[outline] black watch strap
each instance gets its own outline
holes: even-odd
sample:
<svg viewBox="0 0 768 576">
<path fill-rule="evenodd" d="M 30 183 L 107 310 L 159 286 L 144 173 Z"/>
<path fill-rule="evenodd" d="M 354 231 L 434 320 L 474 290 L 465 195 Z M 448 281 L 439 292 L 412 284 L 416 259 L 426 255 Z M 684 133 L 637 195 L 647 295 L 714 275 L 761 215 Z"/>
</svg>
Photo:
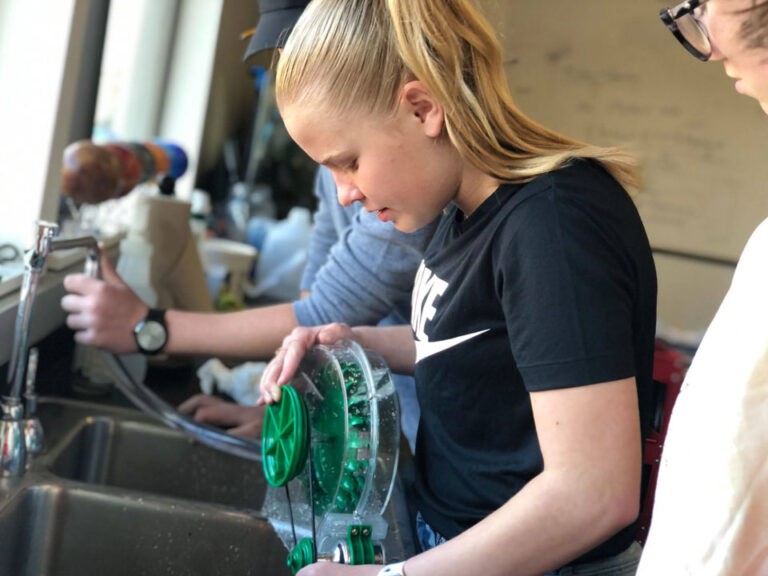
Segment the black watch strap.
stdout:
<svg viewBox="0 0 768 576">
<path fill-rule="evenodd" d="M 134 329 L 134 336 L 139 352 L 148 355 L 154 355 L 160 353 L 166 346 L 168 339 L 168 332 L 165 317 L 166 311 L 161 309 L 149 309 L 147 315 L 138 323 Z"/>
<path fill-rule="evenodd" d="M 161 309 L 150 308 L 145 319 L 146 320 L 157 322 L 161 324 L 166 327 L 165 319 L 166 311 Z"/>
</svg>

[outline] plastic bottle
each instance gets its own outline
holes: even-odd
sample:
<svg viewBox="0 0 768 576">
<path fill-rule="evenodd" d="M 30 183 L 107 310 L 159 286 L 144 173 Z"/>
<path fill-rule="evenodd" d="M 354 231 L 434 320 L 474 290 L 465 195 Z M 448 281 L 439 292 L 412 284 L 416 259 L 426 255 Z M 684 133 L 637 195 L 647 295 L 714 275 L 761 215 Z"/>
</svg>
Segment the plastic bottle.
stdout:
<svg viewBox="0 0 768 576">
<path fill-rule="evenodd" d="M 306 262 L 312 229 L 311 214 L 307 208 L 293 207 L 285 220 L 274 223 L 269 229 L 264 240 L 262 249 L 257 262 L 255 288 L 247 291 L 251 298 L 262 296 L 279 300 L 290 301 L 298 298 L 300 281 Z"/>
<path fill-rule="evenodd" d="M 234 240 L 242 242 L 246 241 L 248 221 L 250 216 L 250 209 L 248 197 L 250 190 L 249 186 L 241 181 L 233 185 L 230 190 L 230 197 L 227 203 L 227 236 Z"/>
<path fill-rule="evenodd" d="M 250 217 L 247 224 L 246 241 L 260 252 L 263 248 L 265 238 L 270 228 L 275 222 L 275 215 L 276 209 L 272 197 L 272 191 L 268 184 L 255 184 L 251 191 L 249 203 L 250 207 Z"/>
</svg>

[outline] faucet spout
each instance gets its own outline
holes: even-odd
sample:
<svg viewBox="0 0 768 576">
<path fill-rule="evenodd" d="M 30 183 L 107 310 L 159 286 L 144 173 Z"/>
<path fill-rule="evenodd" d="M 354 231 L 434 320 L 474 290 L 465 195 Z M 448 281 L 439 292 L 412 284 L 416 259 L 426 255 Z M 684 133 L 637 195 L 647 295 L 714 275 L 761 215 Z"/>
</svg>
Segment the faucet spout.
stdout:
<svg viewBox="0 0 768 576">
<path fill-rule="evenodd" d="M 20 398 L 29 343 L 29 336 L 32 310 L 38 289 L 40 278 L 44 270 L 47 257 L 50 251 L 50 242 L 58 233 L 58 225 L 50 222 L 38 222 L 35 240 L 33 247 L 25 252 L 24 260 L 25 264 L 24 273 L 16 319 L 13 344 L 7 380 L 10 389 L 9 398 Z"/>
<path fill-rule="evenodd" d="M 17 476 L 23 473 L 26 460 L 25 439 L 23 429 L 24 411 L 21 400 L 22 388 L 25 378 L 29 346 L 31 319 L 41 276 L 43 275 L 49 254 L 58 250 L 79 247 L 88 248 L 85 270 L 87 274 L 98 278 L 99 271 L 100 251 L 97 240 L 91 236 L 72 238 L 58 238 L 59 228 L 55 223 L 40 221 L 37 225 L 37 230 L 33 247 L 25 252 L 25 268 L 16 319 L 13 345 L 7 380 L 10 392 L 2 401 L 2 418 L 0 422 L 0 448 L 8 457 L 0 457 L 0 476 Z"/>
</svg>

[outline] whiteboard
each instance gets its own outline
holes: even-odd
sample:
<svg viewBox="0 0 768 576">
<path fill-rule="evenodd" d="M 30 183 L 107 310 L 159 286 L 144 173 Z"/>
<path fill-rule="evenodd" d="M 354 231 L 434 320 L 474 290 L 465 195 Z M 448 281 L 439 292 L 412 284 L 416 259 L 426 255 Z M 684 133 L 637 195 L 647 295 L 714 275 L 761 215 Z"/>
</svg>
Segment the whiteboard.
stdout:
<svg viewBox="0 0 768 576">
<path fill-rule="evenodd" d="M 517 105 L 532 118 L 567 135 L 597 144 L 629 146 L 643 161 L 645 183 L 636 200 L 653 246 L 736 260 L 751 231 L 768 215 L 768 120 L 755 101 L 734 93 L 733 80 L 726 77 L 720 62 L 701 63 L 685 52 L 661 23 L 657 15 L 666 2 L 644 0 L 486 0 L 481 3 L 501 37 L 505 55 L 505 67 Z"/>
<path fill-rule="evenodd" d="M 594 144 L 626 146 L 642 161 L 644 184 L 635 199 L 655 253 L 659 281 L 658 304 L 660 336 L 671 335 L 678 341 L 695 344 L 714 315 L 731 281 L 733 266 L 714 265 L 659 253 L 658 249 L 736 261 L 751 232 L 768 214 L 768 119 L 754 100 L 738 95 L 719 62 L 701 63 L 684 51 L 659 20 L 658 11 L 669 4 L 657 0 L 479 0 L 482 7 L 499 34 L 505 57 L 505 68 L 514 99 L 523 112 L 547 126 L 565 134 Z"/>
</svg>

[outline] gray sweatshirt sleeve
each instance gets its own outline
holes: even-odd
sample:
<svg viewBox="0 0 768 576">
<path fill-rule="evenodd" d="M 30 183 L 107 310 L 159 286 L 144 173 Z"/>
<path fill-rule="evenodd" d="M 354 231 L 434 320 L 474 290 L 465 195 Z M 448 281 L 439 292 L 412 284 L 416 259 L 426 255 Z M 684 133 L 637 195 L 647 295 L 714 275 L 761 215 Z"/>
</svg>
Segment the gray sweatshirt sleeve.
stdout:
<svg viewBox="0 0 768 576">
<path fill-rule="evenodd" d="M 338 204 L 335 184 L 329 170 L 321 165 L 315 177 L 314 188 L 314 194 L 318 200 L 317 209 L 313 218 L 313 229 L 307 257 L 307 261 L 300 284 L 300 290 L 311 290 L 318 272 L 328 260 L 330 250 L 338 240 L 340 234 L 349 227 L 357 209 L 344 208 Z"/>
<path fill-rule="evenodd" d="M 395 229 L 392 224 L 380 222 L 375 214 L 359 209 L 349 224 L 342 230 L 337 229 L 338 239 L 327 254 L 326 262 L 313 274 L 314 281 L 309 288 L 312 292 L 307 299 L 295 302 L 293 306 L 299 325 L 315 325 L 338 321 L 354 325 L 373 325 L 394 312 L 402 322 L 407 322 L 410 316 L 410 300 L 413 281 L 424 250 L 434 231 L 434 224 L 410 234 L 403 233 Z M 332 197 L 326 189 L 322 201 L 337 203 L 334 185 Z"/>
</svg>

